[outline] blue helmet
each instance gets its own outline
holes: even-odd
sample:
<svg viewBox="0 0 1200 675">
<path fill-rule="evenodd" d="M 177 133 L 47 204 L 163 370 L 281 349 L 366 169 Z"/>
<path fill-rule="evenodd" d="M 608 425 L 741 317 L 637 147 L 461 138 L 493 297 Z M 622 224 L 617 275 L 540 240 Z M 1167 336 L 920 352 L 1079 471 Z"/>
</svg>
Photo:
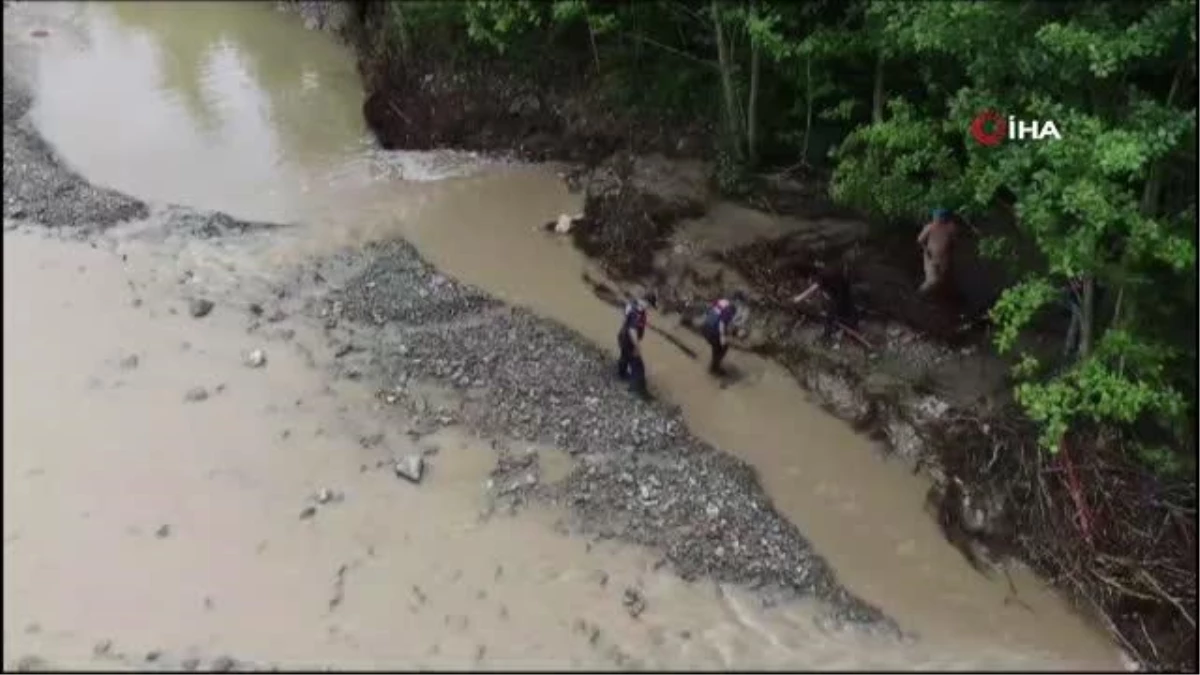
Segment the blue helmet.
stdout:
<svg viewBox="0 0 1200 675">
<path fill-rule="evenodd" d="M 942 220 L 946 219 L 950 217 L 950 211 L 944 208 L 934 208 L 932 211 L 932 215 L 933 219 L 938 220 Z"/>
</svg>

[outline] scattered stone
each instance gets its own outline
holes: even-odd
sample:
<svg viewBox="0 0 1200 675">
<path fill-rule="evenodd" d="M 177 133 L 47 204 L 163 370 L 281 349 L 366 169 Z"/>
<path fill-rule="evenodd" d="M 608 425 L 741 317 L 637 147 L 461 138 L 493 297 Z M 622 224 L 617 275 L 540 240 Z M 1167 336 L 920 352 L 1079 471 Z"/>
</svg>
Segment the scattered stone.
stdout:
<svg viewBox="0 0 1200 675">
<path fill-rule="evenodd" d="M 215 305 L 211 300 L 195 298 L 189 301 L 188 309 L 190 314 L 193 318 L 202 318 L 208 315 L 213 309 Z"/>
<path fill-rule="evenodd" d="M 213 672 L 230 672 L 237 668 L 238 662 L 231 657 L 222 655 L 216 658 L 210 665 L 210 670 Z"/>
<path fill-rule="evenodd" d="M 397 476 L 404 478 L 415 484 L 420 483 L 422 479 L 424 468 L 424 457 L 420 454 L 411 454 L 400 459 L 395 462 L 394 469 Z"/>
<path fill-rule="evenodd" d="M 263 315 L 264 311 L 263 307 L 257 303 L 251 303 L 248 307 L 250 313 L 254 316 L 258 317 Z"/>
<path fill-rule="evenodd" d="M 206 400 L 210 397 L 208 391 L 203 387 L 196 386 L 190 389 L 184 394 L 184 402 L 201 402 Z"/>
<path fill-rule="evenodd" d="M 636 619 L 644 612 L 646 605 L 645 599 L 639 591 L 631 587 L 624 590 L 623 600 L 623 604 L 631 617 Z"/>
<path fill-rule="evenodd" d="M 111 640 L 102 640 L 94 645 L 93 650 L 93 655 L 97 657 L 103 657 L 110 654 L 113 646 Z"/>
<path fill-rule="evenodd" d="M 47 672 L 55 670 L 48 661 L 41 657 L 36 655 L 27 655 L 18 660 L 15 667 L 16 672 Z"/>
<path fill-rule="evenodd" d="M 243 355 L 243 361 L 246 366 L 252 368 L 259 368 L 265 365 L 267 361 L 267 357 L 262 349 L 255 349 Z"/>
<path fill-rule="evenodd" d="M 342 494 L 323 487 L 316 496 L 316 501 L 320 504 L 326 504 L 332 502 L 340 502 L 343 498 Z"/>
<path fill-rule="evenodd" d="M 385 437 L 383 433 L 376 433 L 374 434 L 366 435 L 359 437 L 359 443 L 362 448 L 367 449 L 375 447 L 379 445 L 384 441 Z"/>
<path fill-rule="evenodd" d="M 145 661 L 152 663 L 157 661 L 162 657 L 162 652 L 158 650 L 151 650 L 144 657 Z"/>
<path fill-rule="evenodd" d="M 120 359 L 119 365 L 122 370 L 131 370 L 135 369 L 139 366 L 140 360 L 137 354 L 130 354 Z"/>
<path fill-rule="evenodd" d="M 171 532 L 171 528 L 169 524 L 162 524 L 155 532 L 155 537 L 160 539 L 164 539 L 170 536 Z"/>
<path fill-rule="evenodd" d="M 200 659 L 193 657 L 185 658 L 181 663 L 181 667 L 184 671 L 193 672 L 199 669 L 200 663 Z"/>
<path fill-rule="evenodd" d="M 316 515 L 317 509 L 315 506 L 310 505 L 301 510 L 299 515 L 299 519 L 302 520 L 310 519 Z"/>
</svg>

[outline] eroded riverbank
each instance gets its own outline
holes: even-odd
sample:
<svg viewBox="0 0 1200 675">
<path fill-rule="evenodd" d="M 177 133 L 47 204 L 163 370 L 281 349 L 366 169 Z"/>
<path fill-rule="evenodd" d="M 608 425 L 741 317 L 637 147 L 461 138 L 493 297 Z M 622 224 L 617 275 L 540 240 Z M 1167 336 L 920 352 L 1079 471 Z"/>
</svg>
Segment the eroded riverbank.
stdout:
<svg viewBox="0 0 1200 675">
<path fill-rule="evenodd" d="M 186 276 L 183 292 L 230 293 L 219 306 L 236 303 L 240 321 L 259 324 L 255 331 L 297 330 L 270 322 L 277 309 L 287 316 L 304 317 L 311 309 L 314 335 L 329 332 L 309 346 L 310 353 L 326 348 L 328 358 L 346 348 L 360 347 L 364 363 L 354 364 L 355 350 L 338 359 L 340 375 L 359 378 L 364 383 L 356 396 L 368 408 L 377 387 L 399 388 L 397 402 L 427 377 L 463 388 L 463 402 L 417 403 L 429 399 L 423 394 L 411 400 L 415 417 L 395 424 L 420 436 L 444 424 L 455 426 L 462 420 L 492 436 L 538 437 L 585 459 L 560 486 L 539 478 L 535 490 L 510 489 L 505 481 L 522 479 L 529 465 L 520 456 L 526 444 L 498 438 L 500 449 L 517 453 L 518 460 L 506 460 L 491 489 L 506 491 L 502 503 L 522 497 L 549 496 L 577 509 L 584 522 L 563 521 L 593 536 L 597 533 L 622 536 L 656 546 L 673 565 L 657 566 L 653 554 L 643 563 L 663 578 L 674 579 L 675 570 L 702 580 L 708 576 L 816 591 L 834 602 L 836 609 L 854 608 L 794 527 L 768 507 L 769 502 L 740 463 L 697 443 L 682 428 L 681 419 L 667 408 L 645 408 L 626 397 L 608 378 L 608 365 L 602 352 L 526 312 L 514 311 L 423 266 L 409 246 L 389 244 L 328 258 L 335 245 L 413 232 L 412 229 L 454 222 L 465 226 L 481 207 L 453 209 L 445 216 L 446 206 L 461 203 L 477 191 L 484 204 L 497 204 L 495 196 L 488 196 L 489 189 L 502 193 L 522 180 L 535 180 L 520 170 L 490 184 L 486 179 L 450 181 L 415 195 L 411 186 L 382 188 L 394 200 L 397 195 L 414 197 L 421 206 L 401 212 L 407 222 L 398 225 L 364 218 L 355 235 L 343 233 L 324 239 L 303 227 L 249 232 L 249 236 L 195 238 L 198 235 L 237 235 L 243 230 L 235 221 L 225 221 L 226 229 L 212 227 L 212 215 L 169 216 L 167 221 L 112 233 L 115 238 L 144 253 L 165 301 L 179 292 L 178 279 Z M 954 667 L 955 654 L 982 659 L 985 663 L 1050 665 L 1058 660 L 1049 654 L 1039 655 L 1026 633 L 1018 633 L 990 647 L 979 635 L 925 632 L 919 645 L 902 647 L 884 638 L 812 630 L 812 618 L 778 625 L 764 643 L 786 645 L 775 664 L 802 667 L 868 667 L 871 662 L 895 667 Z M 734 648 L 716 646 L 725 667 L 755 667 L 762 644 L 746 636 L 736 637 L 746 627 L 723 630 L 735 636 L 734 642 L 752 646 Z M 636 650 L 624 646 L 622 653 L 638 662 L 668 664 L 669 668 L 703 664 L 703 657 L 691 662 L 670 648 L 654 651 L 670 641 L 652 637 L 646 656 L 628 656 Z M 443 557 L 430 541 L 419 547 L 424 562 L 438 566 L 438 560 L 465 556 L 492 559 L 491 544 L 479 539 L 461 552 L 446 551 Z M 56 201 L 12 202 L 22 212 L 48 224 L 86 224 L 69 218 L 54 222 Z M 411 236 L 426 245 L 426 254 L 472 282 L 468 272 L 453 269 L 452 251 L 437 248 L 436 239 Z M 523 287 L 504 288 L 503 284 L 488 284 L 503 296 L 544 311 Z M 607 310 L 596 307 L 586 318 L 607 336 Z M 571 267 L 541 267 L 548 271 L 542 282 L 553 287 Z M 281 396 L 286 407 L 296 383 L 281 383 L 270 397 Z M 411 511 L 365 509 L 359 516 L 380 519 L 380 513 L 395 513 L 398 520 Z M 508 240 L 513 252 L 525 245 L 522 240 L 504 239 L 504 230 L 494 229 L 497 246 Z M 555 207 L 553 190 L 546 190 L 543 204 L 534 202 L 531 212 Z M 209 439 L 231 449 L 255 445 L 256 441 Z M 566 653 L 547 654 L 541 663 L 571 663 L 574 659 Z M 14 178 L 36 174 L 32 155 L 24 160 L 24 171 L 13 171 Z M 256 319 L 239 309 L 258 301 L 265 316 Z M 469 655 L 462 650 L 433 663 L 462 663 Z M 64 213 L 105 213 L 86 203 Z M 516 224 L 526 218 L 520 211 L 502 216 L 504 222 Z M 271 462 L 259 464 L 256 481 L 266 481 Z M 574 621 L 551 610 L 547 620 L 568 625 Z M 395 662 L 395 651 L 360 657 Z M 576 298 L 571 286 L 557 285 L 565 302 Z M 358 472 L 365 462 L 356 456 L 343 471 Z M 374 202 L 368 213 L 381 217 L 387 202 Z M 609 667 L 632 665 L 608 653 Z M 252 345 L 224 350 L 230 363 L 237 361 L 233 354 Z M 410 576 L 395 570 L 380 573 L 390 579 Z M 9 214 L 8 159 L 6 155 L 6 214 Z M 6 147 L 9 145 L 7 78 L 6 76 Z M 232 334 L 244 335 L 244 323 L 229 327 Z M 292 366 L 271 361 L 266 372 Z M 451 507 L 413 509 L 423 515 Z M 385 491 L 396 485 L 394 476 L 386 476 Z M 694 364 L 680 364 L 680 373 L 694 369 Z M 342 439 L 350 449 L 358 443 L 355 438 Z M 572 606 L 589 606 L 581 595 Z M 361 617 L 362 625 L 372 625 L 370 614 Z M 474 476 L 482 483 L 488 467 Z M 728 612 L 727 601 L 712 606 Z M 351 216 L 343 216 L 337 224 L 350 224 Z M 195 331 L 190 319 L 176 318 Z M 479 508 L 461 508 L 477 517 Z M 534 563 L 517 559 L 513 564 L 528 566 Z M 495 453 L 488 442 L 480 451 Z M 737 623 L 762 625 L 762 619 Z M 328 657 L 344 664 L 349 657 Z M 528 215 L 531 226 L 542 221 Z M 785 611 L 800 611 L 784 602 Z M 54 194 L 55 183 L 42 194 Z M 364 646 L 362 653 L 371 654 L 373 647 Z M 506 249 L 489 248 L 496 256 Z M 1107 663 L 1100 653 L 1095 663 Z M 227 387 L 231 397 L 239 388 Z M 619 612 L 615 620 L 630 618 Z M 297 641 L 305 632 L 292 633 Z"/>
</svg>

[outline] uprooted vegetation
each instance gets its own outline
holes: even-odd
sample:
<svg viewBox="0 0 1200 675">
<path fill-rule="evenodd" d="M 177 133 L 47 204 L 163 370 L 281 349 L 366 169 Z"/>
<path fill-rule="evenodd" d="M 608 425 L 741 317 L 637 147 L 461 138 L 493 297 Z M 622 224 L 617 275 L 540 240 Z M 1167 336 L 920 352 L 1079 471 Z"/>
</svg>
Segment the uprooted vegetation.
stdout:
<svg viewBox="0 0 1200 675">
<path fill-rule="evenodd" d="M 1195 482 L 1196 357 L 1195 182 L 1195 1 L 1079 3 L 725 2 L 693 6 L 667 2 L 617 4 L 562 0 L 557 2 L 365 4 L 362 16 L 367 119 L 385 145 L 416 148 L 449 145 L 584 162 L 589 209 L 572 236 L 619 277 L 667 286 L 678 309 L 742 282 L 755 291 L 759 350 L 774 354 L 844 417 L 871 424 L 895 446 L 934 456 L 938 470 L 976 494 L 1007 495 L 1010 548 L 1087 600 L 1133 657 L 1153 668 L 1194 668 L 1196 643 Z M 857 301 L 867 310 L 860 336 L 835 351 L 819 342 L 812 315 L 783 301 L 811 283 L 814 263 L 837 259 L 847 242 L 819 246 L 794 235 L 725 250 L 713 261 L 717 272 L 672 273 L 661 261 L 682 224 L 713 203 L 687 170 L 679 173 L 690 197 L 662 202 L 647 198 L 644 178 L 665 173 L 612 155 L 614 150 L 703 159 L 715 188 L 767 210 L 818 222 L 831 215 L 828 197 L 877 224 L 862 238 Z M 970 225 L 968 269 L 989 268 L 987 281 L 967 283 L 954 310 L 914 294 L 919 256 L 911 237 L 926 210 L 934 204 L 956 208 Z M 980 146 L 967 131 L 983 108 L 1026 120 L 1055 121 L 1060 139 Z M 764 174 L 784 166 L 807 176 L 784 191 Z M 931 420 L 913 402 L 940 399 L 945 407 Z M 984 383 L 961 385 L 969 368 L 988 369 Z"/>
</svg>

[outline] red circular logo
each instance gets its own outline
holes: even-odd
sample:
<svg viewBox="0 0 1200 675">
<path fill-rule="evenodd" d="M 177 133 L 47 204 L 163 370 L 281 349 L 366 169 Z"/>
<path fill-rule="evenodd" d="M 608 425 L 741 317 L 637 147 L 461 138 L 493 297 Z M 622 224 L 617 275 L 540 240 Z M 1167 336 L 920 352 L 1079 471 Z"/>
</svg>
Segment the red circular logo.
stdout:
<svg viewBox="0 0 1200 675">
<path fill-rule="evenodd" d="M 1007 122 L 1002 115 L 993 110 L 985 110 L 975 117 L 970 126 L 970 133 L 977 142 L 984 146 L 993 147 L 998 145 L 1007 137 Z"/>
</svg>

